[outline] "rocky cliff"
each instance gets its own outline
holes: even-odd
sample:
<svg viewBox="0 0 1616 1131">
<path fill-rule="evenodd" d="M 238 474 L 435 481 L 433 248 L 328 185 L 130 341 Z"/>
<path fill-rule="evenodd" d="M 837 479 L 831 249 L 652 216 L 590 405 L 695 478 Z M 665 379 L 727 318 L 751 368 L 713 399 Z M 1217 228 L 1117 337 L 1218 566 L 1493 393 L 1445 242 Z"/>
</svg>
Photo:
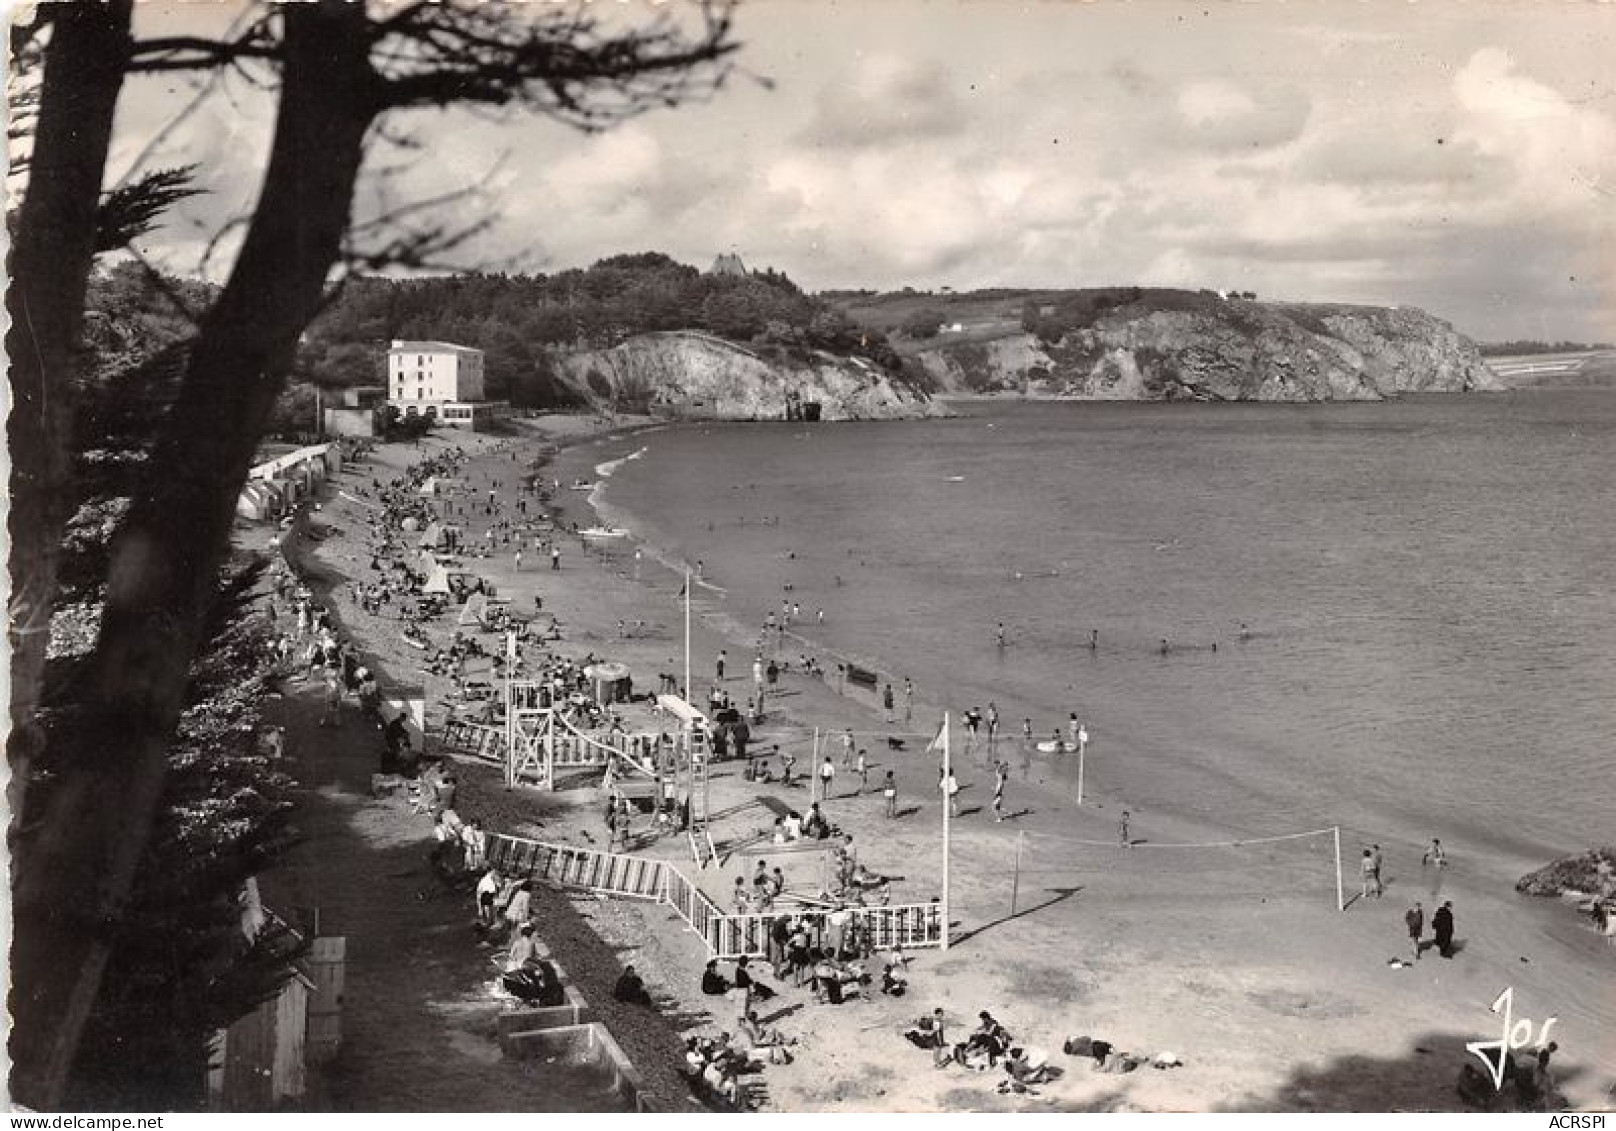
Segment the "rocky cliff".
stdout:
<svg viewBox="0 0 1616 1131">
<path fill-rule="evenodd" d="M 788 404 L 818 403 L 823 420 L 888 419 L 939 415 L 943 412 L 927 395 L 864 359 L 814 351 L 798 356 L 763 353 L 694 331 L 637 335 L 610 349 L 573 352 L 556 360 L 564 380 L 592 399 L 608 402 L 617 408 L 683 417 L 746 420 L 786 419 Z"/>
<path fill-rule="evenodd" d="M 1213 300 L 1196 309 L 1119 310 L 1103 315 L 1084 328 L 1068 331 L 1053 341 L 1021 331 L 960 341 L 943 338 L 913 354 L 940 388 L 952 392 L 1013 391 L 1074 398 L 1143 400 L 1274 401 L 1375 400 L 1402 393 L 1492 389 L 1498 386 L 1472 341 L 1445 322 L 1419 310 Z"/>
</svg>

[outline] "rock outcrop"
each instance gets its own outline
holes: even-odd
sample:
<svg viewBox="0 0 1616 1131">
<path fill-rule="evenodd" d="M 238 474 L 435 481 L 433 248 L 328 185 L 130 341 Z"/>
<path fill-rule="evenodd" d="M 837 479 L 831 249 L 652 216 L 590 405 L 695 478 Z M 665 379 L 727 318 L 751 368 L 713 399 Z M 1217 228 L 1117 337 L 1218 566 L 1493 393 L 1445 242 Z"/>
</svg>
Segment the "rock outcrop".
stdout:
<svg viewBox="0 0 1616 1131">
<path fill-rule="evenodd" d="M 1498 387 L 1473 342 L 1445 322 L 1417 309 L 1227 301 L 1192 310 L 1115 311 L 1053 343 L 1021 331 L 990 339 L 939 344 L 914 355 L 939 387 L 950 392 L 1014 392 L 1085 399 L 1262 401 L 1376 400 L 1403 393 L 1486 390 Z"/>
<path fill-rule="evenodd" d="M 1564 857 L 1523 877 L 1515 884 L 1517 892 L 1539 896 L 1568 896 L 1593 900 L 1616 900 L 1616 846 L 1606 846 L 1575 855 Z"/>
<path fill-rule="evenodd" d="M 786 420 L 789 406 L 817 405 L 820 420 L 890 419 L 942 415 L 944 410 L 922 392 L 865 359 L 814 351 L 802 357 L 771 356 L 696 331 L 641 334 L 609 349 L 575 352 L 557 359 L 557 366 L 568 383 L 592 399 L 636 411 L 677 417 L 741 420 Z"/>
</svg>

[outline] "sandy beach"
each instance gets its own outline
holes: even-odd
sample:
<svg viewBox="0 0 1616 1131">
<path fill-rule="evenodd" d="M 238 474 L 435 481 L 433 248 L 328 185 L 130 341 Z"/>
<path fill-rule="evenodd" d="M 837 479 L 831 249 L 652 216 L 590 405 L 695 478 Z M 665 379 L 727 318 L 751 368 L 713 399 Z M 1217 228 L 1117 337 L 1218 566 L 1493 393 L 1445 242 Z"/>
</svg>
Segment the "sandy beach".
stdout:
<svg viewBox="0 0 1616 1131">
<path fill-rule="evenodd" d="M 1514 988 L 1514 1017 L 1555 1022 L 1556 1078 L 1569 1106 L 1608 1108 L 1616 1082 L 1616 1015 L 1608 945 L 1564 907 L 1527 899 L 1467 873 L 1462 853 L 1445 869 L 1422 868 L 1418 855 L 1388 854 L 1385 893 L 1338 910 L 1328 837 L 1310 838 L 1284 850 L 1229 844 L 1228 829 L 1133 812 L 1132 849 L 1119 846 L 1119 803 L 1091 792 L 1080 806 L 1029 768 L 1017 733 L 993 752 L 1011 763 L 1003 823 L 989 811 L 994 776 L 982 741 L 968 754 L 956 720 L 954 747 L 963 811 L 952 823 L 951 949 L 913 952 L 907 996 L 828 1006 L 787 985 L 765 1008 L 781 1031 L 799 1038 L 795 1063 L 767 1068 L 762 1091 L 768 1110 L 1459 1110 L 1454 1084 L 1472 1041 L 1496 1039 L 1501 1020 L 1488 1009 L 1504 988 Z M 884 735 L 936 729 L 936 706 L 916 702 L 913 723 L 888 725 L 878 705 L 794 670 L 785 675 L 751 746 L 794 750 L 799 776 L 812 769 L 811 736 L 853 729 L 870 754 L 870 789 L 860 795 L 833 742 L 839 774 L 825 807 L 870 870 L 897 876 L 894 901 L 921 902 L 940 894 L 941 810 L 936 760 L 919 737 L 891 750 Z M 683 640 L 678 576 L 628 544 L 600 554 L 566 538 L 557 570 L 530 554 L 521 571 L 507 550 L 471 565 L 521 610 L 538 596 L 561 629 L 558 654 L 606 657 L 629 665 L 637 692 L 655 691 L 658 673 L 680 671 Z M 327 535 L 312 548 L 323 568 L 350 579 L 368 578 L 371 505 L 343 485 L 385 481 L 410 463 L 458 444 L 473 454 L 464 477 L 508 500 L 541 452 L 644 421 L 557 416 L 521 423 L 522 438 L 437 433 L 416 445 L 385 445 L 341 474 L 314 521 Z M 666 907 L 578 898 L 573 904 L 625 961 L 633 961 L 684 1032 L 734 1030 L 727 1004 L 698 992 L 703 949 Z M 714 839 L 735 852 L 699 879 L 714 900 L 762 860 L 785 869 L 789 891 L 818 891 L 820 852 L 770 853 L 771 802 L 806 812 L 810 787 L 746 782 L 733 760 L 713 767 Z M 1024 1095 L 996 1093 L 1001 1074 L 937 1068 L 898 1034 L 911 1020 L 940 1006 L 958 1031 L 989 1009 L 1021 1043 L 1047 1049 L 1063 1077 Z M 507 792 L 495 768 L 464 764 L 460 810 L 496 831 L 604 848 L 599 789 Z M 449 682 L 421 671 L 421 653 L 403 643 L 395 609 L 367 614 L 340 583 L 330 593 L 343 625 L 389 684 L 425 686 L 430 731 L 442 722 Z M 737 618 L 761 621 L 762 608 L 696 620 L 690 650 L 697 699 L 711 683 L 718 649 L 728 651 L 725 687 L 740 702 L 752 691 L 752 639 L 735 631 Z M 1450 960 L 1428 950 L 1419 962 L 1393 968 L 1387 960 L 1410 957 L 1402 913 L 1417 898 L 1429 912 L 1452 900 L 1460 945 Z M 1184 1066 L 1109 1076 L 1060 1050 L 1069 1037 L 1097 1037 L 1147 1059 L 1171 1051 Z M 684 838 L 667 837 L 643 849 L 696 876 Z M 583 492 L 558 492 L 561 522 L 596 523 Z M 891 769 L 899 782 L 899 819 L 886 819 L 877 783 Z M 1358 895 L 1357 839 L 1342 842 L 1348 897 Z M 1316 876 L 1317 881 L 1265 890 L 1274 868 Z M 641 1057 L 677 1052 L 665 1033 L 630 1052 Z M 474 543 L 488 522 L 477 512 L 463 521 Z M 454 628 L 447 617 L 428 631 L 437 644 Z M 424 850 L 431 823 L 413 818 Z"/>
</svg>

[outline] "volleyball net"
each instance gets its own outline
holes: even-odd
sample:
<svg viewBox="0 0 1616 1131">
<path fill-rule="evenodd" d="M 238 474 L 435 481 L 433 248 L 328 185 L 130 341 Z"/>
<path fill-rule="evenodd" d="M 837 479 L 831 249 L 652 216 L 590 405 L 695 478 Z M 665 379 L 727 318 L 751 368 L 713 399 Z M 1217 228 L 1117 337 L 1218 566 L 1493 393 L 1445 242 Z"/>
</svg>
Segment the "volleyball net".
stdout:
<svg viewBox="0 0 1616 1131">
<path fill-rule="evenodd" d="M 1125 848 L 1119 821 L 1117 837 L 1111 840 L 1085 839 L 1056 834 L 1023 833 L 1017 870 L 1023 885 L 1052 885 L 1064 877 L 1079 878 L 1085 873 L 1123 868 L 1142 877 L 1172 877 L 1172 890 L 1194 890 L 1203 880 L 1206 893 L 1229 899 L 1311 896 L 1330 899 L 1340 911 L 1357 889 L 1348 890 L 1339 826 L 1272 835 L 1206 842 L 1172 842 L 1151 840 L 1132 824 Z"/>
</svg>

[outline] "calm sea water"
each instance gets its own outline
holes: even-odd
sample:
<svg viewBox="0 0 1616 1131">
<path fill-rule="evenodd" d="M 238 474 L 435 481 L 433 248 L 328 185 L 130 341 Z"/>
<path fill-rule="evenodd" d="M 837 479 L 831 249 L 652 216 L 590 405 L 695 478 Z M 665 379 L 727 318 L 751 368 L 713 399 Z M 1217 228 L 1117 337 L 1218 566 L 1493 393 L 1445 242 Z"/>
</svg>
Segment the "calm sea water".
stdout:
<svg viewBox="0 0 1616 1131">
<path fill-rule="evenodd" d="M 1616 741 L 1616 394 L 1572 391 L 1323 406 L 992 403 L 967 405 L 957 420 L 859 424 L 679 426 L 601 446 L 587 454 L 596 463 L 646 449 L 617 467 L 600 494 L 611 513 L 666 554 L 705 562 L 709 608 L 756 627 L 790 584 L 818 653 L 855 657 L 918 686 L 921 698 L 959 710 L 994 700 L 1012 733 L 1028 715 L 1042 739 L 1076 710 L 1092 731 L 1090 787 L 1133 804 L 1195 816 L 1250 836 L 1339 823 L 1380 837 L 1443 841 L 1522 864 L 1612 837 Z"/>
</svg>

